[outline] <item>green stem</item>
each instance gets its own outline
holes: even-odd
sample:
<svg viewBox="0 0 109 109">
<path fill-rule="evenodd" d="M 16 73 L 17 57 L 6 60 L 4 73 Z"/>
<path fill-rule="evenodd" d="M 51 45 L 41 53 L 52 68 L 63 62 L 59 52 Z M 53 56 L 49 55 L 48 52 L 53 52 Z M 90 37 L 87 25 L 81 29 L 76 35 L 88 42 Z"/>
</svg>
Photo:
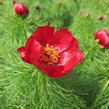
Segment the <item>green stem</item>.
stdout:
<svg viewBox="0 0 109 109">
<path fill-rule="evenodd" d="M 95 45 L 93 46 L 92 47 L 88 49 L 84 56 L 84 58 L 88 55 L 91 50 L 95 47 Z"/>
<path fill-rule="evenodd" d="M 108 79 L 99 93 L 94 102 L 92 106 L 93 109 L 94 106 L 98 101 L 101 96 L 108 86 L 109 84 L 109 79 Z"/>
</svg>

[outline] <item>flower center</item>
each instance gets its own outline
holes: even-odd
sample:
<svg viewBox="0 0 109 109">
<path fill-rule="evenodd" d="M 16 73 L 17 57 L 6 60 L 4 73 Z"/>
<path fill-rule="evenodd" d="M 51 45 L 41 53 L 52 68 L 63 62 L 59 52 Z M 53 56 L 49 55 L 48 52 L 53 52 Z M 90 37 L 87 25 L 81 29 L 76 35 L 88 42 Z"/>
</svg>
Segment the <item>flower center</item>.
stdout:
<svg viewBox="0 0 109 109">
<path fill-rule="evenodd" d="M 40 60 L 42 65 L 48 65 L 57 63 L 57 62 L 59 58 L 59 54 L 57 49 L 52 46 L 51 46 L 48 44 L 47 43 L 45 47 L 43 47 L 42 55 Z"/>
</svg>

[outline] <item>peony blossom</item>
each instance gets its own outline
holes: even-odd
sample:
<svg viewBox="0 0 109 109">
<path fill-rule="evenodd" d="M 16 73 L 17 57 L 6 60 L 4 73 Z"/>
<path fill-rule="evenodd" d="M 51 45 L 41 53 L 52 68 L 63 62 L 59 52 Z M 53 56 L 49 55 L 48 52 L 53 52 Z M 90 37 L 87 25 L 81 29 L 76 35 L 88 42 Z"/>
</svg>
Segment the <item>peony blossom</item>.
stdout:
<svg viewBox="0 0 109 109">
<path fill-rule="evenodd" d="M 41 26 L 40 28 L 39 26 L 27 41 L 25 45 L 25 46 L 18 48 L 17 50 L 20 54 L 21 59 L 25 62 L 33 65 L 39 70 L 45 74 L 46 74 L 51 77 L 56 78 L 62 77 L 63 76 L 67 74 L 77 65 L 82 61 L 83 55 L 82 50 L 81 52 L 78 48 L 78 40 L 72 36 L 72 34 L 67 30 L 62 28 L 62 29 L 55 31 L 54 32 L 54 27 L 45 26 Z"/>
<path fill-rule="evenodd" d="M 95 32 L 94 36 L 95 40 L 98 40 L 100 45 L 104 47 L 105 48 L 109 48 L 109 34 L 106 30 L 103 30 Z"/>
<path fill-rule="evenodd" d="M 0 5 L 3 5 L 3 2 L 0 2 Z"/>
<path fill-rule="evenodd" d="M 34 7 L 36 9 L 40 9 L 39 5 L 36 4 Z"/>
<path fill-rule="evenodd" d="M 98 20 L 103 20 L 104 18 L 104 16 L 100 16 L 99 15 Z"/>
</svg>

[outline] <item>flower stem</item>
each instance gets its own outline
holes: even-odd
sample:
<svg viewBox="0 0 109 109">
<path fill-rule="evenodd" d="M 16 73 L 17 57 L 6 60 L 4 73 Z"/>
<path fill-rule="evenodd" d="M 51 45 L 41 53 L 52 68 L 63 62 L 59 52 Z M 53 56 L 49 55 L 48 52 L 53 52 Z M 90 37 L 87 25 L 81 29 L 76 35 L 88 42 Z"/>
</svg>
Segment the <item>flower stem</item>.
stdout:
<svg viewBox="0 0 109 109">
<path fill-rule="evenodd" d="M 96 103 L 97 105 L 97 103 L 99 100 L 99 99 L 108 86 L 109 84 L 109 79 L 108 79 L 99 93 L 94 102 L 92 106 L 92 109 Z"/>
<path fill-rule="evenodd" d="M 91 50 L 96 47 L 96 44 L 95 44 L 90 48 L 88 49 L 84 55 L 84 58 L 88 55 Z"/>
</svg>

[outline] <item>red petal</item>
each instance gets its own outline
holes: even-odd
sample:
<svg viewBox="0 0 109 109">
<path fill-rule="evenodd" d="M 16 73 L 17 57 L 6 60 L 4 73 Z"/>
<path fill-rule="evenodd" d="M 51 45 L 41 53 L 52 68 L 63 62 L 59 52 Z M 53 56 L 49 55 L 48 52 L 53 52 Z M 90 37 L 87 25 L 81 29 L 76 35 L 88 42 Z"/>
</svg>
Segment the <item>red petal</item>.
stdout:
<svg viewBox="0 0 109 109">
<path fill-rule="evenodd" d="M 72 68 L 79 64 L 82 60 L 83 56 L 83 55 L 82 51 L 78 50 L 72 50 L 72 48 L 70 48 L 70 49 L 64 52 L 60 55 L 60 60 L 58 64 L 60 67 L 60 65 L 64 66 L 64 71 L 62 72 L 66 73 L 72 70 Z"/>
<path fill-rule="evenodd" d="M 65 73 L 63 72 L 64 68 L 63 66 L 58 66 L 57 68 L 57 66 L 53 68 L 52 67 L 51 72 L 48 73 L 48 77 L 49 76 L 53 78 L 59 78 L 67 74 L 68 73 Z"/>
<path fill-rule="evenodd" d="M 30 36 L 28 40 L 27 40 L 25 45 L 26 49 L 27 51 L 28 49 L 28 53 L 31 49 L 31 45 L 32 46 L 35 39 L 33 35 L 31 37 Z"/>
<path fill-rule="evenodd" d="M 67 49 L 72 45 L 72 43 L 77 43 L 75 45 L 76 49 L 78 47 L 78 43 L 76 39 L 76 42 L 75 40 L 70 32 L 65 29 L 60 29 L 59 31 L 58 29 L 51 40 L 51 45 L 52 45 L 57 48 L 58 48 L 59 52 L 62 52 Z M 75 42 L 73 42 L 73 41 L 74 41 Z"/>
<path fill-rule="evenodd" d="M 68 74 L 72 69 L 74 67 L 80 63 L 82 61 L 83 55 L 82 51 L 78 50 L 75 50 L 71 48 L 70 49 L 60 54 L 62 55 L 60 55 L 61 57 L 58 63 L 59 64 L 54 65 L 50 65 L 45 67 L 45 71 L 41 71 L 43 72 L 47 74 L 49 74 L 47 75 L 53 78 L 59 78 L 63 76 Z"/>
<path fill-rule="evenodd" d="M 109 48 L 109 35 L 107 31 L 106 30 L 103 30 L 95 32 L 95 36 L 94 34 L 95 39 L 98 39 L 99 40 L 99 44 L 106 48 Z"/>
<path fill-rule="evenodd" d="M 45 71 L 41 71 L 47 74 L 49 76 L 53 78 L 59 78 L 67 74 L 68 73 L 65 73 L 63 72 L 64 68 L 63 66 L 51 65 L 47 66 L 45 69 Z"/>
<path fill-rule="evenodd" d="M 49 42 L 51 39 L 53 35 L 54 31 L 54 27 L 44 26 L 40 27 L 39 26 L 33 34 L 34 37 L 35 35 L 35 38 L 40 44 L 44 46 L 48 43 L 49 43 Z"/>
<path fill-rule="evenodd" d="M 75 38 L 74 37 L 72 43 L 71 41 L 71 46 L 67 49 L 72 48 L 72 50 L 78 49 L 79 45 L 78 40 Z"/>
<path fill-rule="evenodd" d="M 25 47 L 22 47 L 16 50 L 21 54 L 20 58 L 21 57 L 23 61 L 28 63 L 31 64 L 30 56 L 31 52 L 31 48 L 33 44 L 34 40 L 34 36 L 31 36 L 27 41 Z"/>
<path fill-rule="evenodd" d="M 31 64 L 31 62 L 29 58 L 29 56 L 26 51 L 25 47 L 21 47 L 16 50 L 20 53 L 20 56 L 23 61 L 28 63 Z"/>
<path fill-rule="evenodd" d="M 37 68 L 40 69 L 39 66 L 40 66 L 40 62 L 39 59 L 40 61 L 41 52 L 42 48 L 39 42 L 34 40 L 32 45 L 31 46 L 31 51 L 30 58 L 33 65 Z"/>
</svg>

